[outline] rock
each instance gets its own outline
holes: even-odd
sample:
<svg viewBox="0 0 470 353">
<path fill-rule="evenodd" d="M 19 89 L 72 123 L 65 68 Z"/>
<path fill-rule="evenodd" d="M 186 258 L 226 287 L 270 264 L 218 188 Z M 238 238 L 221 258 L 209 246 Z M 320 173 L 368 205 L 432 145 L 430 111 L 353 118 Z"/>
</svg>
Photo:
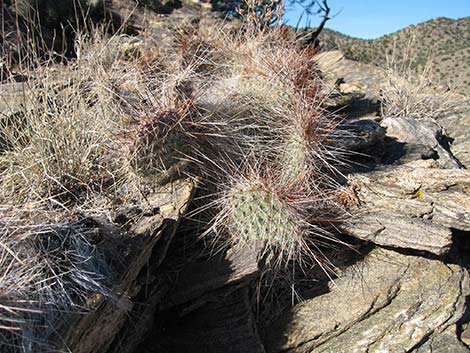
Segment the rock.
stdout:
<svg viewBox="0 0 470 353">
<path fill-rule="evenodd" d="M 461 338 L 464 343 L 468 346 L 470 346 L 470 325 L 467 324 L 465 328 L 463 330 L 461 334 Z"/>
<path fill-rule="evenodd" d="M 434 352 L 445 353 L 469 353 L 470 349 L 463 344 L 457 337 L 455 330 L 455 325 L 451 325 L 445 332 L 431 335 L 424 343 L 415 349 L 410 352 L 415 353 L 430 353 Z M 453 331 L 448 329 L 453 326 Z"/>
<path fill-rule="evenodd" d="M 179 272 L 170 268 L 170 273 L 163 271 L 158 274 L 154 285 L 150 286 L 153 300 L 151 304 L 157 310 L 150 310 L 144 305 L 142 314 L 148 318 L 145 328 L 150 332 L 137 351 L 154 352 L 216 352 L 264 352 L 254 324 L 250 303 L 247 297 L 247 287 L 252 279 L 256 278 L 259 270 L 256 250 L 241 248 L 233 248 L 220 255 L 203 261 L 193 261 L 186 264 Z M 122 336 L 110 352 L 133 352 L 142 335 L 143 325 L 139 327 L 129 327 L 125 336 L 124 346 Z M 164 281 L 170 277 L 177 277 L 174 281 Z M 245 337 L 235 344 L 237 337 Z M 183 335 L 186 340 L 178 340 Z M 139 338 L 135 341 L 136 334 Z M 200 337 L 206 337 L 203 341 Z"/>
<path fill-rule="evenodd" d="M 438 154 L 439 162 L 444 168 L 461 168 L 461 165 L 449 150 L 448 144 L 446 144 L 441 127 L 434 121 L 430 120 L 427 121 L 404 117 L 389 117 L 382 120 L 382 125 L 387 130 L 386 135 L 400 142 L 412 145 L 422 146 L 429 149 L 435 150 Z"/>
<path fill-rule="evenodd" d="M 332 91 L 323 102 L 323 105 L 325 108 L 334 109 L 336 110 L 349 105 L 356 101 L 361 99 L 365 97 L 365 94 L 361 92 L 355 92 L 343 93 L 336 91 Z"/>
<path fill-rule="evenodd" d="M 382 124 L 387 130 L 387 135 L 396 139 L 401 142 L 424 145 L 434 148 L 439 144 L 438 139 L 442 138 L 442 130 L 436 122 L 430 121 L 417 120 L 412 118 L 402 117 L 388 117 L 383 120 Z"/>
<path fill-rule="evenodd" d="M 364 85 L 360 83 L 340 83 L 338 86 L 338 91 L 343 94 L 360 93 L 364 89 Z"/>
<path fill-rule="evenodd" d="M 0 113 L 3 118 L 7 116 L 11 116 L 21 112 L 28 108 L 25 105 L 30 104 L 30 99 L 27 98 L 31 95 L 29 84 L 26 82 L 15 82 L 9 83 L 0 84 Z"/>
<path fill-rule="evenodd" d="M 336 50 L 319 53 L 315 56 L 315 60 L 318 64 L 325 77 L 327 87 L 331 90 L 333 89 L 338 79 L 342 79 L 345 83 L 354 83 L 355 86 L 360 85 L 362 94 L 364 92 L 366 100 L 375 101 L 379 100 L 379 93 L 381 82 L 381 71 L 378 67 L 361 63 L 346 59 L 340 51 Z"/>
<path fill-rule="evenodd" d="M 436 119 L 441 126 L 443 126 L 447 133 L 453 140 L 451 147 L 451 149 L 454 154 L 462 164 L 468 167 L 470 166 L 470 103 L 468 99 L 458 100 L 449 105 L 449 107 L 446 112 L 437 117 Z"/>
<path fill-rule="evenodd" d="M 415 163 L 421 160 L 431 160 L 436 161 L 440 158 L 438 154 L 434 149 L 424 145 L 403 143 L 398 142 L 394 139 L 386 137 L 384 141 L 383 153 L 381 157 L 381 163 L 386 165 L 390 164 L 401 165 L 411 163 Z M 437 161 L 436 163 L 436 167 L 443 167 Z"/>
<path fill-rule="evenodd" d="M 403 215 L 399 213 L 386 212 L 385 210 L 378 221 L 376 213 L 369 213 L 356 215 L 352 216 L 359 219 L 351 221 L 351 225 L 347 226 L 347 234 L 354 236 L 360 239 L 370 241 L 378 245 L 387 246 L 424 251 L 440 255 L 446 254 L 449 251 L 452 244 L 452 231 L 446 227 L 436 225 L 431 222 L 418 219 L 409 218 L 401 219 Z"/>
<path fill-rule="evenodd" d="M 370 65 L 367 65 L 345 59 L 343 55 L 340 51 L 329 51 L 327 52 L 322 52 L 314 57 L 324 78 L 323 87 L 324 92 L 327 97 L 324 103 L 325 107 L 331 110 L 337 110 L 341 108 L 341 112 L 346 113 L 350 117 L 359 117 L 367 115 L 376 114 L 378 110 L 380 80 L 379 75 L 380 70 Z"/>
<path fill-rule="evenodd" d="M 201 10 L 204 9 L 210 10 L 212 7 L 211 0 L 183 0 L 183 3 L 187 5 L 188 6 L 194 6 L 201 9 Z"/>
<path fill-rule="evenodd" d="M 315 60 L 320 67 L 321 71 L 325 73 L 326 75 L 330 75 L 343 60 L 345 60 L 344 56 L 342 52 L 338 50 L 330 51 L 320 53 L 315 56 Z M 336 77 L 333 78 L 336 79 Z"/>
<path fill-rule="evenodd" d="M 447 265 L 437 260 L 404 255 L 384 249 L 376 249 L 367 256 L 363 262 L 348 268 L 339 279 L 329 283 L 329 292 L 306 301 L 288 310 L 272 324 L 264 341 L 268 352 L 298 353 L 317 352 L 407 352 L 425 342 L 430 335 L 441 332 L 458 321 L 465 312 L 465 296 L 470 293 L 469 273 L 458 265 Z"/>
<path fill-rule="evenodd" d="M 443 255 L 448 252 L 452 244 L 452 229 L 458 229 L 462 231 L 470 231 L 470 197 L 468 191 L 470 187 L 470 172 L 465 170 L 428 168 L 424 167 L 420 164 L 387 168 L 369 173 L 350 175 L 350 184 L 357 200 L 358 207 L 350 209 L 351 216 L 348 221 L 340 225 L 340 229 L 347 234 L 385 246 L 411 249 L 430 252 L 437 255 Z"/>
<path fill-rule="evenodd" d="M 162 352 L 169 353 L 200 353 L 239 353 L 243 352 L 256 353 L 264 353 L 265 351 L 257 332 L 253 315 L 251 309 L 251 303 L 248 288 L 235 288 L 227 287 L 210 296 L 210 302 L 187 315 L 178 315 L 176 311 L 163 312 L 156 316 L 158 330 L 152 333 L 135 352 L 152 353 Z"/>
<path fill-rule="evenodd" d="M 361 86 L 361 92 L 365 93 L 365 97 L 361 101 L 361 108 L 356 110 L 363 115 L 374 113 L 377 108 L 377 101 L 380 101 L 380 91 L 387 84 L 383 81 L 386 76 L 383 70 L 376 66 L 361 63 L 346 59 L 342 53 L 338 50 L 323 52 L 316 55 L 315 58 L 325 78 L 325 84 L 327 88 L 327 93 L 333 91 L 339 78 L 345 83 L 359 83 Z M 444 128 L 446 133 L 450 138 L 450 151 L 463 166 L 470 166 L 470 106 L 468 98 L 464 98 L 446 94 L 444 98 L 440 97 L 438 92 L 436 92 L 436 103 L 439 108 L 439 115 L 435 117 L 438 124 Z M 445 150 L 439 149 L 438 153 L 441 160 L 446 167 L 455 167 L 455 160 L 451 157 L 449 160 L 447 157 L 449 150 L 448 146 L 443 146 Z M 402 158 L 401 163 L 418 158 L 421 153 L 415 153 L 412 157 L 408 152 L 406 158 Z M 421 147 L 412 147 L 413 150 L 420 149 L 428 155 L 430 154 L 424 151 L 427 147 L 419 146 Z M 441 103 L 438 100 L 446 100 Z M 354 112 L 356 117 L 358 112 Z M 351 111 L 347 113 L 351 116 Z"/>
<path fill-rule="evenodd" d="M 168 298 L 164 299 L 160 305 L 160 309 L 164 310 L 196 299 L 201 296 L 217 289 L 239 283 L 248 281 L 257 276 L 259 271 L 257 259 L 258 255 L 256 251 L 245 248 L 231 248 L 225 254 L 210 259 L 204 262 L 188 263 L 181 271 L 178 275 L 177 281 Z"/>
<path fill-rule="evenodd" d="M 142 282 L 141 275 L 145 276 L 148 280 L 148 271 L 145 266 L 157 265 L 165 255 L 165 250 L 175 231 L 181 216 L 186 210 L 192 197 L 194 189 L 193 183 L 187 180 L 180 180 L 162 187 L 154 194 L 146 198 L 160 211 L 142 217 L 131 226 L 129 231 L 125 231 L 121 228 L 101 220 L 101 232 L 104 238 L 103 245 L 112 249 L 117 244 L 121 244 L 117 251 L 112 252 L 112 261 L 118 285 L 112 290 L 119 296 L 115 301 L 107 300 L 98 300 L 89 312 L 81 312 L 68 320 L 68 326 L 64 328 L 65 332 L 61 335 L 63 339 L 57 344 L 64 346 L 64 350 L 80 353 L 91 353 L 104 352 L 117 346 L 124 349 L 119 352 L 126 352 L 125 348 L 127 343 L 131 341 L 131 348 L 146 333 L 148 321 L 148 314 L 153 312 L 153 308 L 149 304 L 142 313 L 142 307 L 135 300 L 138 296 L 141 303 L 146 301 L 156 304 L 152 301 L 156 284 Z M 152 251 L 161 249 L 157 257 L 152 256 L 154 263 L 150 263 Z"/>
<path fill-rule="evenodd" d="M 364 151 L 377 144 L 383 142 L 385 135 L 385 129 L 380 126 L 380 124 L 373 120 L 365 120 L 346 121 L 346 124 L 341 125 L 341 129 L 345 131 L 345 136 L 340 142 L 340 147 L 348 151 Z"/>
</svg>

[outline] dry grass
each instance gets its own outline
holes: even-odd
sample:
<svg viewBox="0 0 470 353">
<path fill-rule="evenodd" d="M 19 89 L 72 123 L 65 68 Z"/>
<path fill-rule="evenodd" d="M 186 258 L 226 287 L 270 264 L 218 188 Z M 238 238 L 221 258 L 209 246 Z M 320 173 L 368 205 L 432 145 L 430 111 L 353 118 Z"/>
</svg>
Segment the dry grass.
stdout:
<svg viewBox="0 0 470 353">
<path fill-rule="evenodd" d="M 89 294 L 96 293 L 110 300 L 114 295 L 111 290 L 112 276 L 98 247 L 92 243 L 93 230 L 76 215 L 83 212 L 91 214 L 111 208 L 123 192 L 122 187 L 131 177 L 123 161 L 119 137 L 127 130 L 125 106 L 116 89 L 127 77 L 119 63 L 124 57 L 118 46 L 113 45 L 116 39 L 97 34 L 91 38 L 84 34 L 76 43 L 82 54 L 67 65 L 44 61 L 32 51 L 27 63 L 22 61 L 22 69 L 30 79 L 24 84 L 23 107 L 19 112 L 5 112 L 1 119 L 3 144 L 0 156 L 0 176 L 3 188 L 0 193 L 0 265 L 4 271 L 0 280 L 0 351 L 5 352 L 41 352 L 56 351 L 51 342 L 60 342 L 59 330 L 70 313 L 88 310 L 83 306 Z"/>
<path fill-rule="evenodd" d="M 0 166 L 3 188 L 0 196 L 2 203 L 16 205 L 31 202 L 54 204 L 62 204 L 65 208 L 70 204 L 83 203 L 88 196 L 94 193 L 98 194 L 113 193 L 124 177 L 118 153 L 119 148 L 118 137 L 123 128 L 124 113 L 120 106 L 120 98 L 114 90 L 126 77 L 121 70 L 125 68 L 114 69 L 109 62 L 117 67 L 120 53 L 109 46 L 113 43 L 103 38 L 89 38 L 93 48 L 89 48 L 87 56 L 78 56 L 77 60 L 69 65 L 55 65 L 51 62 L 41 63 L 36 57 L 30 67 L 35 70 L 27 73 L 31 78 L 25 85 L 24 103 L 25 109 L 15 116 L 3 119 L 5 148 L 0 158 Z M 86 45 L 83 38 L 79 40 L 79 45 Z M 80 47 L 80 51 L 88 50 Z"/>
<path fill-rule="evenodd" d="M 3 270 L 0 280 L 0 347 L 2 352 L 48 352 L 56 351 L 48 342 L 61 340 L 58 331 L 69 313 L 87 310 L 83 306 L 89 294 L 93 293 L 114 301 L 114 295 L 110 289 L 113 282 L 112 276 L 100 251 L 90 240 L 94 231 L 83 220 L 52 222 L 50 221 L 59 215 L 47 214 L 42 210 L 37 211 L 33 210 L 29 211 L 14 209 L 2 209 L 0 221 L 1 230 L 0 237 L 0 265 Z M 46 223 L 39 223 L 42 218 Z"/>
<path fill-rule="evenodd" d="M 402 116 L 419 119 L 432 118 L 437 118 L 449 108 L 448 104 L 449 98 L 452 93 L 450 90 L 444 91 L 438 89 L 438 81 L 433 73 L 433 68 L 430 59 L 422 68 L 413 68 L 415 54 L 414 51 L 414 40 L 410 40 L 407 46 L 403 49 L 403 53 L 399 53 L 395 50 L 393 55 L 387 58 L 387 65 L 383 72 L 381 92 L 382 103 L 381 108 L 381 114 L 385 117 L 397 117 Z"/>
</svg>

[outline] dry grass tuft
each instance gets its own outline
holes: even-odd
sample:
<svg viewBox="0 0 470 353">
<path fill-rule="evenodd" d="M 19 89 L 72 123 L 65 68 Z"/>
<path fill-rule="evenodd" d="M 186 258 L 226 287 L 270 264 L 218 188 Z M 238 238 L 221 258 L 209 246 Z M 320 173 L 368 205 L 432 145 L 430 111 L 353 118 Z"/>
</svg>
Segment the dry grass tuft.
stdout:
<svg viewBox="0 0 470 353">
<path fill-rule="evenodd" d="M 403 116 L 417 119 L 436 118 L 448 110 L 450 97 L 453 93 L 449 90 L 443 91 L 438 89 L 439 82 L 433 73 L 433 69 L 430 59 L 423 67 L 413 68 L 414 57 L 413 46 L 413 40 L 411 40 L 400 55 L 395 55 L 387 58 L 387 65 L 383 72 L 381 92 L 381 115 L 385 117 L 398 117 Z"/>
<path fill-rule="evenodd" d="M 93 230 L 84 220 L 79 220 L 52 224 L 49 218 L 42 224 L 37 222 L 46 215 L 44 211 L 1 210 L 0 223 L 1 228 L 0 241 L 0 266 L 4 270 L 0 279 L 0 350 L 5 353 L 22 351 L 27 352 L 43 352 L 56 351 L 48 342 L 60 339 L 57 329 L 61 327 L 68 313 L 85 310 L 84 304 L 91 293 L 113 300 L 114 295 L 110 289 L 112 284 L 112 276 L 102 254 L 93 243 Z"/>
</svg>

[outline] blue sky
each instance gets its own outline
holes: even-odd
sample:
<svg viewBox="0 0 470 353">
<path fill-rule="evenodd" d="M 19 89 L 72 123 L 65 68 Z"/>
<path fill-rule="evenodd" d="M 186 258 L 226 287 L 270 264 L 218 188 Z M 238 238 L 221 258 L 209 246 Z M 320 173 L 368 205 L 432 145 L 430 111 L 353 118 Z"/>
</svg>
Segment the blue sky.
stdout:
<svg viewBox="0 0 470 353">
<path fill-rule="evenodd" d="M 326 27 L 330 28 L 351 36 L 370 39 L 394 32 L 412 24 L 416 24 L 437 17 L 447 17 L 455 19 L 470 16 L 470 0 L 327 0 L 331 10 L 331 15 L 338 14 L 327 23 Z M 288 24 L 296 25 L 302 12 L 302 8 L 298 6 L 297 7 L 287 6 L 287 10 L 285 18 Z M 320 22 L 320 18 L 312 15 L 309 19 L 312 26 L 316 26 Z M 308 18 L 304 17 L 300 25 L 305 26 Z"/>
</svg>

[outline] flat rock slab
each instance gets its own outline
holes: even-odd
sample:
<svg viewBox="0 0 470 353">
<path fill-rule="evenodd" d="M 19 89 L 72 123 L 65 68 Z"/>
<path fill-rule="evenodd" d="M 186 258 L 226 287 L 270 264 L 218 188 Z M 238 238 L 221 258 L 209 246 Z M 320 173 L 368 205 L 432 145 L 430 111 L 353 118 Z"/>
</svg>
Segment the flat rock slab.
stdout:
<svg viewBox="0 0 470 353">
<path fill-rule="evenodd" d="M 389 167 L 382 170 L 350 176 L 350 183 L 357 201 L 356 206 L 350 209 L 351 217 L 340 227 L 342 231 L 352 236 L 384 246 L 410 249 L 429 252 L 438 255 L 443 255 L 448 252 L 452 244 L 452 229 L 470 232 L 470 172 L 466 170 L 432 168 L 432 162 L 426 163 Z"/>
<path fill-rule="evenodd" d="M 465 313 L 465 298 L 470 292 L 469 273 L 458 265 L 447 265 L 437 260 L 404 255 L 390 250 L 376 249 L 367 256 L 364 261 L 348 268 L 340 278 L 329 284 L 330 291 L 296 306 L 283 314 L 271 327 L 265 341 L 267 352 L 301 353 L 314 352 L 409 352 L 423 344 L 432 334 L 441 332 L 458 321 Z"/>
</svg>

